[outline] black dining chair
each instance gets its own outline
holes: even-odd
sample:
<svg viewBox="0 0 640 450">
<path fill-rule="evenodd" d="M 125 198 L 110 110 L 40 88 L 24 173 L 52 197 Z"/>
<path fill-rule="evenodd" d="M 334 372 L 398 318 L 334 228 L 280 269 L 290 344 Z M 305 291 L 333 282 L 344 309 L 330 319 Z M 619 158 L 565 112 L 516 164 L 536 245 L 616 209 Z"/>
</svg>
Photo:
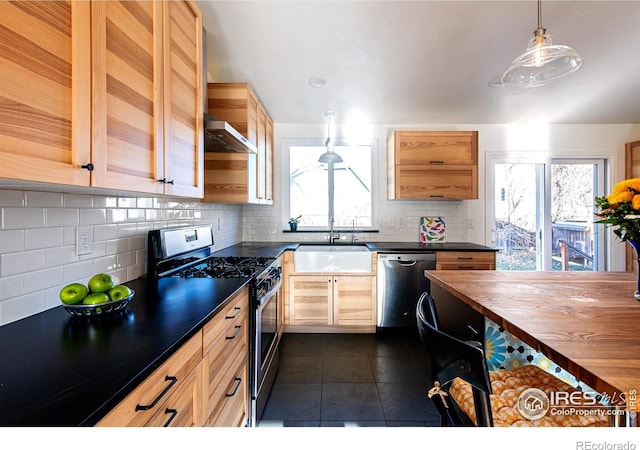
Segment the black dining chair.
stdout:
<svg viewBox="0 0 640 450">
<path fill-rule="evenodd" d="M 469 383 L 472 387 L 473 397 L 476 413 L 476 422 L 478 426 L 493 426 L 492 414 L 490 404 L 491 385 L 488 368 L 482 348 L 477 342 L 460 340 L 441 331 L 434 300 L 429 293 L 423 292 L 418 301 L 416 314 L 419 334 L 431 358 L 432 376 L 434 383 L 438 383 L 432 391 L 436 400 L 434 401 L 443 418 L 443 425 L 473 425 L 448 394 L 448 387 L 454 379 L 459 378 Z"/>
<path fill-rule="evenodd" d="M 429 393 L 441 414 L 444 426 L 477 426 L 482 427 L 505 426 L 544 426 L 577 427 L 608 426 L 607 414 L 570 414 L 534 416 L 525 417 L 519 410 L 517 404 L 520 392 L 526 391 L 530 388 L 536 388 L 546 393 L 555 392 L 576 392 L 577 390 L 553 375 L 534 365 L 530 365 L 508 370 L 503 369 L 489 372 L 482 344 L 476 341 L 464 341 L 441 331 L 434 298 L 426 291 L 419 298 L 416 311 L 417 325 L 420 337 L 426 348 L 431 360 L 433 387 Z"/>
</svg>

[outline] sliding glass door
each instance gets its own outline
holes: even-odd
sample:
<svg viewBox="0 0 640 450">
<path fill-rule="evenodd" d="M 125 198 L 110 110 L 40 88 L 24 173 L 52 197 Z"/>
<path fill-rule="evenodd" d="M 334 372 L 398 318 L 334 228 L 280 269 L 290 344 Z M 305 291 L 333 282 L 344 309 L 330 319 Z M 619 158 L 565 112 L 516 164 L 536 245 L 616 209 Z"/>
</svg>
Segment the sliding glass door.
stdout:
<svg viewBox="0 0 640 450">
<path fill-rule="evenodd" d="M 600 240 L 594 224 L 594 198 L 604 192 L 604 159 L 553 159 L 549 160 L 528 162 L 510 161 L 492 161 L 493 196 L 493 223 L 491 229 L 491 244 L 499 250 L 496 261 L 498 270 L 562 270 L 566 271 L 603 270 L 602 266 L 604 245 Z"/>
</svg>

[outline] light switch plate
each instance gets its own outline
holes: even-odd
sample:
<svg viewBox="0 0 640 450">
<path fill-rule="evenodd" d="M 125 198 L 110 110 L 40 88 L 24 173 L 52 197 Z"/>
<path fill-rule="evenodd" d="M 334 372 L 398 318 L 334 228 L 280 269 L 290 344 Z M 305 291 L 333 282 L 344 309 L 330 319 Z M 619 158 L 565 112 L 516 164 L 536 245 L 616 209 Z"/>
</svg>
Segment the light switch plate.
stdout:
<svg viewBox="0 0 640 450">
<path fill-rule="evenodd" d="M 77 234 L 76 245 L 77 255 L 90 254 L 93 250 L 93 226 L 78 226 L 77 229 Z"/>
</svg>

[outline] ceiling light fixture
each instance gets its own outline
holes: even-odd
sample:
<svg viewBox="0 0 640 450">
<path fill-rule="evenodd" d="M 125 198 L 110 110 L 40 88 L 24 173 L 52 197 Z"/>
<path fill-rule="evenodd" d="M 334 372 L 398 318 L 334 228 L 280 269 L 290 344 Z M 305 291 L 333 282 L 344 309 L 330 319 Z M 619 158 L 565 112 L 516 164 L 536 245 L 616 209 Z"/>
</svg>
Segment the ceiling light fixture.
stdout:
<svg viewBox="0 0 640 450">
<path fill-rule="evenodd" d="M 314 76 L 309 79 L 309 85 L 312 87 L 317 88 L 321 88 L 325 86 L 326 84 L 326 80 L 322 78 L 317 76 Z"/>
<path fill-rule="evenodd" d="M 538 0 L 538 27 L 534 32 L 534 36 L 530 41 L 526 52 L 514 60 L 510 66 L 501 77 L 501 82 L 503 86 L 526 87 L 534 87 L 541 86 L 576 71 L 582 66 L 583 60 L 571 47 L 560 45 L 553 45 L 551 38 L 541 24 L 541 0 Z"/>
<path fill-rule="evenodd" d="M 327 110 L 324 115 L 328 117 L 327 124 L 327 137 L 325 145 L 327 151 L 320 156 L 318 161 L 322 163 L 327 163 L 331 164 L 343 162 L 343 159 L 338 154 L 334 152 L 333 137 L 333 117 L 335 116 L 335 112 L 331 110 Z"/>
</svg>

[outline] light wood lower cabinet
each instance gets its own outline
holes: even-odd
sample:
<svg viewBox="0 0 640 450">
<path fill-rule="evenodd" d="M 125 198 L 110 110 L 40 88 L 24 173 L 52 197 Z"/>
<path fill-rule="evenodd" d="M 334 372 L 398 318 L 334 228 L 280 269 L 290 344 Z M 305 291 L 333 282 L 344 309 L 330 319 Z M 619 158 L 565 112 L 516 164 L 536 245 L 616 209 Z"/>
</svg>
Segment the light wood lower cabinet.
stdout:
<svg viewBox="0 0 640 450">
<path fill-rule="evenodd" d="M 495 270 L 495 252 L 436 252 L 436 270 Z"/>
<path fill-rule="evenodd" d="M 99 426 L 115 426 L 119 427 L 130 426 L 136 427 L 151 426 L 184 424 L 198 426 L 203 424 L 202 412 L 201 389 L 202 375 L 199 369 L 202 358 L 202 331 L 199 331 L 186 343 L 97 424 Z M 176 411 L 174 418 L 171 422 L 172 411 Z"/>
<path fill-rule="evenodd" d="M 97 426 L 138 427 L 167 426 L 208 426 L 241 427 L 246 425 L 249 416 L 248 349 L 248 288 L 244 288 L 212 319 L 97 424 Z"/>
<path fill-rule="evenodd" d="M 226 309 L 213 318 L 203 329 L 203 348 L 205 419 L 205 426 L 243 426 L 248 420 L 248 397 L 249 393 L 248 378 L 248 311 L 249 305 L 247 288 L 230 302 Z"/>
<path fill-rule="evenodd" d="M 375 276 L 369 275 L 344 275 L 329 274 L 325 275 L 293 275 L 289 277 L 288 325 L 349 325 L 368 326 L 375 325 L 376 320 L 375 297 Z"/>
</svg>

